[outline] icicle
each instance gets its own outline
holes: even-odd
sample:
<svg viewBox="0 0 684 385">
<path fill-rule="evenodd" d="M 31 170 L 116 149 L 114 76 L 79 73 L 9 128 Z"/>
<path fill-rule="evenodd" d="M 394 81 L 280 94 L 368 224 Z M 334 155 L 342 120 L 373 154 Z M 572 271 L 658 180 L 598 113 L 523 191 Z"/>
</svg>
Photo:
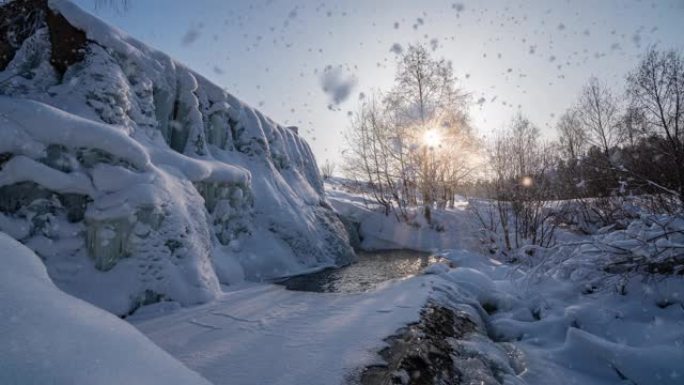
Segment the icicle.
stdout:
<svg viewBox="0 0 684 385">
<path fill-rule="evenodd" d="M 119 260 L 129 256 L 128 241 L 133 227 L 129 218 L 117 218 L 119 219 L 96 220 L 87 220 L 87 227 L 86 242 L 89 255 L 95 262 L 95 266 L 98 270 L 107 271 L 114 267 Z"/>
<path fill-rule="evenodd" d="M 196 188 L 205 201 L 205 206 L 212 217 L 214 230 L 217 237 L 222 244 L 228 244 L 242 233 L 250 233 L 250 222 L 252 198 L 247 187 L 243 185 L 217 182 L 211 182 L 203 181 L 195 184 Z"/>
<path fill-rule="evenodd" d="M 209 129 L 207 134 L 207 138 L 210 144 L 212 144 L 222 149 L 226 149 L 227 139 L 227 135 L 229 127 L 228 122 L 223 112 L 218 112 L 213 114 L 212 114 L 209 120 Z"/>
</svg>

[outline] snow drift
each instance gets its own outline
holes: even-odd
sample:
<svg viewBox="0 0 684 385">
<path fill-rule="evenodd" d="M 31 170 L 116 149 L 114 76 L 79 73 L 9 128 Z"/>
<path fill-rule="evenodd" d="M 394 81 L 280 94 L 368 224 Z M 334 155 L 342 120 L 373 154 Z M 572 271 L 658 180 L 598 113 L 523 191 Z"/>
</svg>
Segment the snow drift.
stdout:
<svg viewBox="0 0 684 385">
<path fill-rule="evenodd" d="M 144 304 L 170 299 L 186 305 L 210 300 L 220 292 L 220 283 L 229 284 L 245 279 L 266 279 L 326 266 L 348 263 L 354 257 L 344 227 L 326 200 L 313 153 L 294 128 L 281 126 L 187 68 L 86 13 L 66 0 L 16 0 L 0 5 L 0 223 L 0 229 L 35 251 L 42 258 L 53 281 L 63 290 L 122 316 Z"/>
<path fill-rule="evenodd" d="M 0 247 L 2 251 L 3 267 L 0 271 L 0 336 L 3 342 L 0 346 L 0 384 L 112 384 L 116 383 L 173 384 L 189 384 L 208 385 L 209 383 L 196 373 L 188 369 L 150 341 L 131 325 L 106 312 L 62 292 L 50 280 L 42 263 L 35 254 L 5 234 L 0 233 Z"/>
</svg>

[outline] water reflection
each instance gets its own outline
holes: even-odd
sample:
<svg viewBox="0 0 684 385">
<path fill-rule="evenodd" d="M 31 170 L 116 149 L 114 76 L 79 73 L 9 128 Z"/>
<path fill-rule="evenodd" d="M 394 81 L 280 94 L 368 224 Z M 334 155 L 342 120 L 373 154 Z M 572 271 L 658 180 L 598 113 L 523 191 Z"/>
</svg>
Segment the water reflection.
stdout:
<svg viewBox="0 0 684 385">
<path fill-rule="evenodd" d="M 380 283 L 392 279 L 409 277 L 417 274 L 430 265 L 441 261 L 440 257 L 433 256 L 428 253 L 409 250 L 386 250 L 388 251 L 358 252 L 358 261 L 348 266 L 336 269 L 328 269 L 315 273 L 293 277 L 278 283 L 285 285 L 287 289 L 298 291 L 349 293 L 356 293 L 371 290 Z"/>
</svg>

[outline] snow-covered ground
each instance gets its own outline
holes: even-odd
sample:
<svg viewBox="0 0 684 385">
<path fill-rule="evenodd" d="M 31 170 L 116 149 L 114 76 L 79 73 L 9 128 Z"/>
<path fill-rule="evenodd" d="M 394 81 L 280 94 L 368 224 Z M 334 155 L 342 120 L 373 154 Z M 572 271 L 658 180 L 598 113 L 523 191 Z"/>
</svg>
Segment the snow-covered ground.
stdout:
<svg viewBox="0 0 684 385">
<path fill-rule="evenodd" d="M 339 384 L 369 363 L 379 363 L 376 351 L 384 345 L 382 339 L 392 334 L 399 328 L 418 319 L 419 313 L 430 293 L 433 277 L 424 276 L 390 283 L 370 293 L 356 294 L 313 293 L 288 291 L 284 287 L 273 285 L 258 285 L 226 293 L 213 303 L 176 312 L 169 315 L 152 319 L 132 322 L 152 340 L 188 366 L 216 384 Z"/>
<path fill-rule="evenodd" d="M 365 247 L 397 246 L 418 249 L 468 249 L 441 251 L 457 267 L 443 274 L 447 276 L 463 274 L 467 277 L 464 267 L 471 268 L 475 281 L 468 278 L 454 282 L 458 289 L 473 294 L 482 306 L 489 309 L 490 314 L 484 317 L 489 337 L 498 342 L 511 342 L 523 352 L 525 370 L 517 377 L 531 384 L 684 384 L 684 279 L 680 276 L 673 277 L 626 274 L 618 276 L 605 274 L 602 270 L 609 255 L 610 246 L 596 247 L 593 237 L 560 231 L 558 245 L 529 258 L 525 266 L 503 265 L 480 253 L 476 220 L 468 213 L 467 202 L 459 208 L 433 213 L 434 217 L 448 229 L 443 233 L 425 228 L 417 229 L 397 222 L 392 216 L 384 217 L 361 197 L 347 192 L 335 182 L 328 186 L 332 204 L 341 212 L 361 222 L 360 231 Z M 659 247 L 642 242 L 649 237 L 655 239 L 664 231 L 673 231 L 672 226 L 682 225 L 675 219 L 657 218 L 645 224 L 636 220 L 627 230 L 596 235 L 601 242 L 631 248 L 639 255 L 650 252 Z M 680 238 L 671 238 L 666 242 L 659 242 L 660 247 L 682 243 Z"/>
<path fill-rule="evenodd" d="M 5 234 L 0 233 L 0 256 L 3 266 L 0 270 L 0 357 L 0 384 L 36 385 L 41 384 L 148 384 L 209 385 L 208 381 L 185 367 L 171 356 L 155 345 L 133 327 L 115 316 L 61 291 L 51 281 L 41 260 L 31 251 Z"/>
<path fill-rule="evenodd" d="M 628 281 L 622 294 L 609 287 L 587 287 L 596 284 L 555 275 L 541 277 L 529 268 L 504 264 L 471 249 L 479 241 L 473 220 L 465 207 L 440 213 L 444 223 L 463 224 L 462 233 L 449 240 L 452 249 L 440 252 L 450 261 L 451 267 L 443 264 L 428 267 L 427 274 L 388 283 L 368 293 L 344 294 L 290 292 L 275 285 L 254 285 L 223 294 L 218 301 L 206 305 L 155 317 L 156 308 L 147 309 L 131 322 L 154 341 L 191 368 L 218 384 L 248 384 L 252 383 L 293 384 L 298 383 L 335 384 L 356 379 L 362 367 L 379 363 L 378 351 L 388 344 L 382 340 L 407 323 L 417 321 L 420 310 L 429 300 L 466 313 L 480 326 L 478 331 L 451 342 L 462 378 L 478 384 L 684 384 L 684 305 L 684 282 L 680 277 L 649 281 L 634 278 Z M 329 190 L 331 201 L 338 209 L 343 203 L 347 213 L 360 212 L 362 236 L 377 242 L 378 223 L 390 234 L 402 233 L 407 237 L 399 241 L 401 246 L 417 249 L 439 248 L 431 242 L 442 237 L 440 232 L 424 228 L 392 228 L 393 218 L 379 219 L 357 195 Z"/>
<path fill-rule="evenodd" d="M 412 209 L 410 213 L 413 217 L 412 225 L 400 221 L 393 215 L 386 216 L 377 209 L 365 196 L 350 192 L 344 185 L 344 179 L 332 178 L 325 182 L 327 196 L 333 207 L 343 216 L 359 224 L 359 231 L 363 236 L 361 247 L 367 250 L 398 249 L 408 249 L 431 252 L 447 249 L 462 248 L 477 250 L 480 246 L 475 233 L 477 229 L 474 218 L 467 209 L 467 204 L 465 200 L 457 202 L 454 208 L 432 211 L 432 223 L 440 227 L 440 231 L 433 231 L 426 229 L 428 225 L 419 210 Z M 417 229 L 416 224 L 422 227 Z"/>
<path fill-rule="evenodd" d="M 458 247 L 457 241 L 452 241 L 454 249 L 441 251 L 450 263 L 430 266 L 422 275 L 388 282 L 369 292 L 356 294 L 294 292 L 273 284 L 246 283 L 228 288 L 213 302 L 185 309 L 170 301 L 144 307 L 128 320 L 152 341 L 188 367 L 215 384 L 337 384 L 356 381 L 364 367 L 382 362 L 378 352 L 389 344 L 385 339 L 407 324 L 418 320 L 426 303 L 436 303 L 467 315 L 477 327 L 458 339 L 449 339 L 455 365 L 463 383 L 484 384 L 580 384 L 597 385 L 620 384 L 683 384 L 684 340 L 684 284 L 680 277 L 646 281 L 636 277 L 626 281 L 619 292 L 612 286 L 599 287 L 596 282 L 556 274 L 540 275 L 533 268 L 504 264 L 473 250 Z M 36 362 L 52 357 L 40 346 L 29 345 L 27 350 L 14 344 L 10 351 L 10 367 L 38 351 Z M 53 328 L 33 320 L 45 314 L 26 313 L 21 320 L 35 325 L 32 332 L 50 336 Z M 442 213 L 450 223 L 465 223 L 473 219 L 465 208 Z M 410 239 L 429 239 L 435 230 L 414 227 Z M 466 247 L 477 244 L 478 232 L 459 234 Z M 21 332 L 9 316 L 3 316 L 5 333 Z M 4 281 L 7 292 L 20 293 L 17 279 Z M 66 330 L 71 330 L 70 322 L 81 326 L 80 317 L 63 316 Z M 59 313 L 57 308 L 31 303 L 30 309 L 49 309 L 48 314 Z M 112 330 L 125 326 L 125 322 L 111 318 Z M 424 248 L 426 244 L 408 243 L 407 247 Z M 129 342 L 123 338 L 122 345 L 112 349 L 126 349 Z M 354 208 L 365 212 L 367 206 L 361 202 Z M 79 310 L 74 314 L 88 314 L 91 310 Z M 15 303 L 23 303 L 24 297 L 18 296 Z M 59 340 L 67 348 L 71 341 Z M 150 342 L 144 349 L 155 350 Z M 360 200 L 349 195 L 347 201 Z M 58 296 L 66 297 L 51 286 Z M 9 375 L 23 375 L 16 370 Z"/>
<path fill-rule="evenodd" d="M 451 251 L 446 254 L 456 265 L 471 264 L 482 277 L 475 292 L 480 292 L 479 302 L 491 309 L 485 320 L 490 338 L 498 342 L 512 342 L 524 355 L 525 371 L 518 377 L 530 384 L 684 384 L 684 305 L 684 280 L 680 277 L 651 281 L 634 278 L 627 283 L 622 294 L 611 288 L 593 288 L 581 281 L 572 281 L 550 276 L 532 278 L 529 272 L 482 258 L 478 260 L 457 251 Z M 471 289 L 472 281 L 465 280 L 455 282 L 460 288 Z"/>
</svg>

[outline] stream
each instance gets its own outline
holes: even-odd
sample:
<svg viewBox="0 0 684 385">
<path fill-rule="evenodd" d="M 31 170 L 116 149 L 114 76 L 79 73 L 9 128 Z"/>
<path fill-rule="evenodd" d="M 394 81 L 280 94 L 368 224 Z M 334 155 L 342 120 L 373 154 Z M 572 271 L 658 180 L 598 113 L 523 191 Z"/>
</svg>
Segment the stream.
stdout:
<svg viewBox="0 0 684 385">
<path fill-rule="evenodd" d="M 359 369 L 358 376 L 350 379 L 346 384 L 374 385 L 401 384 L 421 385 L 498 384 L 505 382 L 505 375 L 520 374 L 524 369 L 524 365 L 520 360 L 520 352 L 511 344 L 496 345 L 479 325 L 484 324 L 476 312 L 458 311 L 451 306 L 429 300 L 424 306 L 417 321 L 407 324 L 385 339 L 386 346 L 377 352 L 382 361 Z M 360 293 L 370 291 L 387 280 L 407 278 L 419 274 L 428 266 L 446 260 L 428 253 L 409 250 L 359 251 L 357 262 L 340 268 L 332 268 L 313 273 L 291 277 L 278 282 L 289 290 L 328 293 Z M 473 339 L 491 349 L 497 349 L 508 359 L 504 368 L 491 360 L 486 353 L 474 352 L 467 349 Z"/>
<path fill-rule="evenodd" d="M 358 293 L 371 290 L 383 282 L 390 280 L 410 277 L 418 274 L 427 267 L 443 259 L 425 252 L 401 249 L 403 250 L 362 251 L 357 252 L 358 260 L 350 265 L 339 268 L 331 268 L 309 274 L 295 276 L 278 282 L 289 290 L 313 292 L 342 293 Z"/>
</svg>

